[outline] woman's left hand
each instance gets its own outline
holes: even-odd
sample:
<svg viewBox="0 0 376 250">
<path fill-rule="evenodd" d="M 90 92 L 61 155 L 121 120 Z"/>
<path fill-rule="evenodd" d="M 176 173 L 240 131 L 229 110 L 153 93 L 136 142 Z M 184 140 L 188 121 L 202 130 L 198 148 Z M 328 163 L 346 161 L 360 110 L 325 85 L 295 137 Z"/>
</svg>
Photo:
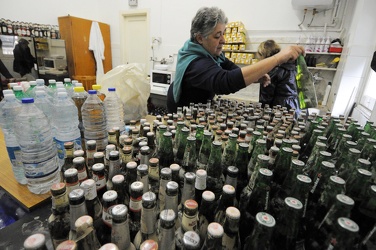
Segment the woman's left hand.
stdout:
<svg viewBox="0 0 376 250">
<path fill-rule="evenodd" d="M 269 75 L 267 74 L 265 74 L 265 75 L 261 77 L 258 81 L 263 87 L 268 87 L 266 86 L 270 85 L 271 81 L 271 79 Z"/>
</svg>

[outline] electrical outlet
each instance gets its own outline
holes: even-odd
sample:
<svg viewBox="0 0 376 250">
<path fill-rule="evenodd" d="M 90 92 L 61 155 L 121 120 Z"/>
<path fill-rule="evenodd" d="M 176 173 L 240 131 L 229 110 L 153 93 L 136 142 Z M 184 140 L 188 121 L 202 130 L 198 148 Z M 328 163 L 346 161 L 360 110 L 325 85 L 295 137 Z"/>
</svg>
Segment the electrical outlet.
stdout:
<svg viewBox="0 0 376 250">
<path fill-rule="evenodd" d="M 151 41 L 152 39 L 152 43 L 161 43 L 162 42 L 162 38 L 160 37 L 152 37 Z"/>
<path fill-rule="evenodd" d="M 138 0 L 128 0 L 129 7 L 130 6 L 137 6 L 138 4 Z"/>
</svg>

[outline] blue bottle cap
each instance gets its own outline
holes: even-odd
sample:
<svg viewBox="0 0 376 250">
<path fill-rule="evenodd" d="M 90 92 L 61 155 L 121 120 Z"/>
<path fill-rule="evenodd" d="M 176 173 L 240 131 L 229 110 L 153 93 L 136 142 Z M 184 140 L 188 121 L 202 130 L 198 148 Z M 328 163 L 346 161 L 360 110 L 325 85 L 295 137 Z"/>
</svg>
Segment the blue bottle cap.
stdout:
<svg viewBox="0 0 376 250">
<path fill-rule="evenodd" d="M 89 90 L 88 93 L 91 94 L 97 94 L 97 91 L 95 90 Z"/>
<path fill-rule="evenodd" d="M 34 99 L 32 98 L 22 98 L 22 103 L 34 103 Z"/>
<path fill-rule="evenodd" d="M 116 89 L 117 88 L 111 87 L 107 89 L 109 90 L 107 91 L 115 91 Z"/>
</svg>

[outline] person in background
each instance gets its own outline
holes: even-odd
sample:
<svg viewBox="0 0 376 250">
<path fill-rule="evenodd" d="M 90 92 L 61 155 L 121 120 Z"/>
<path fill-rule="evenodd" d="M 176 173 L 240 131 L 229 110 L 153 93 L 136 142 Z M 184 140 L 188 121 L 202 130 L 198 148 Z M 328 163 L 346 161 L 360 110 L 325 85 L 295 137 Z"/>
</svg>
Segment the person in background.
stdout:
<svg viewBox="0 0 376 250">
<path fill-rule="evenodd" d="M 0 92 L 0 101 L 3 97 L 3 95 L 2 90 L 7 88 L 7 85 L 12 78 L 13 80 L 13 77 L 1 59 L 0 60 L 0 75 L 1 73 L 0 80 L 0 87 L 1 85 Z M 2 56 L 2 41 L 0 38 L 0 52 Z M 2 78 L 5 77 L 5 79 Z"/>
<path fill-rule="evenodd" d="M 296 64 L 295 60 L 289 60 L 276 66 L 268 72 L 269 77 L 270 75 L 271 83 L 267 86 L 260 86 L 260 96 L 259 100 L 264 106 L 267 104 L 271 107 L 279 105 L 288 109 L 295 108 L 295 119 L 299 116 L 300 112 L 297 87 L 296 82 Z M 281 47 L 273 40 L 266 40 L 259 45 L 256 57 L 262 61 L 267 59 L 276 55 L 281 51 Z"/>
<path fill-rule="evenodd" d="M 29 43 L 26 39 L 21 38 L 18 42 L 13 51 L 14 56 L 13 69 L 13 70 L 21 75 L 21 77 L 25 77 L 27 81 L 35 80 L 35 78 L 33 75 L 34 63 L 36 63 L 36 60 L 31 53 L 29 46 L 28 47 Z"/>
<path fill-rule="evenodd" d="M 216 94 L 228 94 L 233 93 L 255 82 L 259 81 L 266 85 L 271 80 L 266 73 L 278 65 L 297 58 L 300 54 L 304 54 L 304 48 L 301 46 L 290 46 L 285 48 L 275 55 L 259 62 L 255 64 L 246 66 L 241 68 L 226 58 L 222 52 L 222 48 L 225 43 L 225 31 L 228 20 L 223 11 L 216 7 L 202 7 L 197 12 L 191 23 L 190 38 L 179 51 L 174 82 L 170 85 L 167 96 L 167 104 L 168 112 L 172 113 L 177 111 L 177 107 L 189 106 L 190 103 L 201 103 L 205 104 L 208 100 L 212 100 Z"/>
</svg>

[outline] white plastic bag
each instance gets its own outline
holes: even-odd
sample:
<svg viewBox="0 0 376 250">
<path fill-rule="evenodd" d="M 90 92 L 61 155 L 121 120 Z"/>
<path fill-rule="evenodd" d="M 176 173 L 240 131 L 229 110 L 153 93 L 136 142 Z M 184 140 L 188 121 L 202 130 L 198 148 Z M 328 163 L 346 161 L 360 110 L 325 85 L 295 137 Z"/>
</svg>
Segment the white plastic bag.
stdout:
<svg viewBox="0 0 376 250">
<path fill-rule="evenodd" d="M 124 120 L 127 124 L 131 120 L 139 120 L 147 115 L 147 101 L 150 95 L 150 83 L 147 78 L 147 76 L 144 69 L 143 64 L 133 63 L 128 64 L 120 65 L 109 71 L 99 79 L 97 79 L 97 84 L 101 85 L 102 87 L 101 91 L 107 95 L 109 87 L 115 87 L 117 94 L 122 101 L 124 106 Z"/>
</svg>

